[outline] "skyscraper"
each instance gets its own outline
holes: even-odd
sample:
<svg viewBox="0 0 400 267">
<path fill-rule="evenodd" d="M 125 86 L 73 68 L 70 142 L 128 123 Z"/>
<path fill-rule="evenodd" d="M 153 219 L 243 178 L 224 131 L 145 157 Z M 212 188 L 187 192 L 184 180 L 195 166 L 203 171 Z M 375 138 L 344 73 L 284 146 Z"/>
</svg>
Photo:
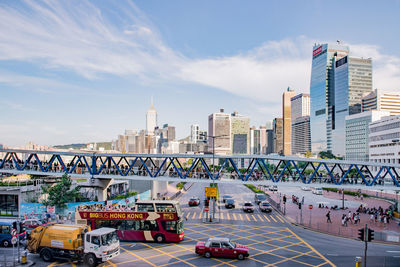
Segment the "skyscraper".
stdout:
<svg viewBox="0 0 400 267">
<path fill-rule="evenodd" d="M 331 150 L 331 138 L 332 126 L 334 122 L 334 71 L 333 66 L 334 56 L 337 56 L 338 58 L 346 56 L 349 52 L 349 47 L 338 44 L 323 44 L 313 46 L 312 68 L 310 86 L 310 102 L 311 108 L 310 112 L 311 142 L 312 152 L 317 153 L 322 151 Z"/>
<path fill-rule="evenodd" d="M 232 150 L 232 154 L 248 154 L 250 151 L 250 118 L 239 114 L 236 111 L 231 114 L 231 130 Z"/>
<path fill-rule="evenodd" d="M 291 141 L 292 147 L 292 154 L 303 154 L 308 151 L 311 151 L 310 134 L 310 98 L 309 94 L 300 94 L 291 98 L 291 125 L 292 137 Z"/>
<path fill-rule="evenodd" d="M 345 120 L 346 116 L 356 114 L 361 112 L 361 108 L 362 96 L 372 91 L 372 60 L 346 56 L 337 60 L 336 58 L 334 72 L 335 81 L 334 98 L 334 118 L 332 130 L 332 153 L 337 156 L 344 157 L 346 152 L 345 147 L 346 139 L 346 125 Z"/>
<path fill-rule="evenodd" d="M 273 121 L 274 147 L 274 153 L 283 154 L 283 119 L 281 118 L 275 118 Z"/>
<path fill-rule="evenodd" d="M 214 113 L 208 116 L 208 131 L 209 135 L 208 142 L 208 148 L 211 153 L 214 149 L 216 154 L 224 154 L 226 155 L 231 153 L 231 115 L 227 113 L 224 113 L 224 109 L 221 109 L 219 113 Z"/>
<path fill-rule="evenodd" d="M 282 105 L 283 127 L 283 154 L 286 155 L 290 155 L 291 153 L 291 98 L 295 96 L 295 91 L 291 90 L 288 86 L 287 91 L 283 92 L 282 99 Z"/>
<path fill-rule="evenodd" d="M 151 100 L 151 105 L 147 111 L 146 116 L 146 133 L 149 134 L 154 134 L 154 130 L 157 125 L 157 113 L 154 107 L 153 102 L 153 97 Z"/>
</svg>

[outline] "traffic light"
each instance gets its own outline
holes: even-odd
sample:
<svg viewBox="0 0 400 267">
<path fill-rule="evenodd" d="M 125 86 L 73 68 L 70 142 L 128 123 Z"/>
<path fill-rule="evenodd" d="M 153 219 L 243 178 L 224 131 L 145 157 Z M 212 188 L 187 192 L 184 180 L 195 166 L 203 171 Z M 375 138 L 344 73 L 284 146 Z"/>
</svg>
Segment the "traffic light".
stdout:
<svg viewBox="0 0 400 267">
<path fill-rule="evenodd" d="M 25 227 L 23 223 L 24 222 L 19 222 L 19 232 L 18 233 L 20 234 L 25 232 Z"/>
<path fill-rule="evenodd" d="M 358 238 L 362 241 L 364 241 L 364 233 L 365 229 L 363 228 L 359 229 L 358 230 Z"/>
<path fill-rule="evenodd" d="M 374 240 L 374 230 L 373 230 L 369 228 L 368 227 L 368 232 L 367 241 L 369 242 L 373 240 Z"/>
<path fill-rule="evenodd" d="M 300 201 L 298 204 L 299 209 L 303 208 L 302 207 L 302 203 Z"/>
<path fill-rule="evenodd" d="M 12 223 L 13 227 L 12 228 L 17 230 L 17 222 L 15 221 Z"/>
</svg>

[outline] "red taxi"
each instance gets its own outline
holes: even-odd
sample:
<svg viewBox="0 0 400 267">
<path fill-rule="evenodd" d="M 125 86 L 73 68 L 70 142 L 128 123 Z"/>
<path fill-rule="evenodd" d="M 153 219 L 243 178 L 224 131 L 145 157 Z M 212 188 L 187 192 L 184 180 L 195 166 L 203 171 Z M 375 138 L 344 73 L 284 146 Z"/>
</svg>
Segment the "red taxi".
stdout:
<svg viewBox="0 0 400 267">
<path fill-rule="evenodd" d="M 242 245 L 237 244 L 232 242 L 227 238 L 209 238 L 207 242 L 197 242 L 195 249 L 196 254 L 202 255 L 206 257 L 206 258 L 215 257 L 238 258 L 236 259 L 242 260 L 249 256 L 249 251 L 248 246 Z"/>
</svg>

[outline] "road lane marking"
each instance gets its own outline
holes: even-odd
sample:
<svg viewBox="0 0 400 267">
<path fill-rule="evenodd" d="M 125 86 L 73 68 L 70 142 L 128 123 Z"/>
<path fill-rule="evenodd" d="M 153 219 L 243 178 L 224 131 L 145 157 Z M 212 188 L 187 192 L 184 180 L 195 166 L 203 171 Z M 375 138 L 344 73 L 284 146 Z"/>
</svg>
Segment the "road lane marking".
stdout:
<svg viewBox="0 0 400 267">
<path fill-rule="evenodd" d="M 251 215 L 253 219 L 253 220 L 257 222 L 257 220 L 254 215 Z"/>
<path fill-rule="evenodd" d="M 262 215 L 256 215 L 261 219 L 259 220 L 263 222 L 264 221 L 261 216 Z"/>
<path fill-rule="evenodd" d="M 277 221 L 271 214 L 270 218 L 275 222 L 277 222 Z"/>
<path fill-rule="evenodd" d="M 392 253 L 400 253 L 400 251 L 387 251 L 385 252 Z"/>
<path fill-rule="evenodd" d="M 284 217 L 280 215 L 275 215 L 279 218 L 281 218 L 284 222 L 288 222 L 287 221 Z"/>
<path fill-rule="evenodd" d="M 227 213 L 227 219 L 230 220 L 231 220 L 230 217 L 229 213 Z"/>
<path fill-rule="evenodd" d="M 300 240 L 303 241 L 304 244 L 308 247 L 314 252 L 322 258 L 329 264 L 332 266 L 335 266 L 332 262 L 325 257 L 314 248 L 292 231 L 288 228 L 286 228 L 287 230 Z"/>
<path fill-rule="evenodd" d="M 264 216 L 267 221 L 267 222 L 271 222 L 269 218 L 265 215 Z"/>
<path fill-rule="evenodd" d="M 199 215 L 199 219 L 202 219 L 202 212 L 200 212 Z"/>
<path fill-rule="evenodd" d="M 156 265 L 142 257 L 138 255 L 137 255 L 131 251 L 128 250 L 122 247 L 119 248 L 122 249 L 126 251 L 128 253 L 144 261 L 150 265 L 156 267 L 158 266 Z"/>
<path fill-rule="evenodd" d="M 245 215 L 248 221 L 250 221 L 250 219 L 246 213 Z"/>
<path fill-rule="evenodd" d="M 165 255 L 175 259 L 186 264 L 191 266 L 196 267 L 196 266 L 188 262 L 184 259 L 179 258 L 171 254 L 172 253 L 174 252 L 169 253 L 161 250 L 157 248 L 151 246 L 145 243 L 142 243 L 143 245 L 148 247 L 149 248 L 154 250 Z"/>
<path fill-rule="evenodd" d="M 192 218 L 193 219 L 195 219 L 196 215 L 196 212 L 194 212 Z"/>
<path fill-rule="evenodd" d="M 189 219 L 190 213 L 190 212 L 188 212 L 185 217 L 187 221 L 188 217 Z"/>
<path fill-rule="evenodd" d="M 276 216 L 283 224 L 284 222 L 277 214 Z"/>
<path fill-rule="evenodd" d="M 233 212 L 232 216 L 233 215 L 234 220 L 237 220 L 236 216 Z"/>
<path fill-rule="evenodd" d="M 243 219 L 241 214 L 238 214 L 240 218 L 240 220 L 244 220 Z"/>
<path fill-rule="evenodd" d="M 224 219 L 223 213 L 221 213 L 221 219 Z"/>
</svg>

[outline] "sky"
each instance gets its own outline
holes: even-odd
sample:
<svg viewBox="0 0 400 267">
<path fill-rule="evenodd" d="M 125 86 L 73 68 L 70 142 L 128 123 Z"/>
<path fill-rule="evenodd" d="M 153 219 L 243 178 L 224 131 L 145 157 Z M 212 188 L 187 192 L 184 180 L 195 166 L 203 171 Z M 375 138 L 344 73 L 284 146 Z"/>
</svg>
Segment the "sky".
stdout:
<svg viewBox="0 0 400 267">
<path fill-rule="evenodd" d="M 300 93 L 309 93 L 312 49 L 314 43 L 330 43 L 339 40 L 350 47 L 351 55 L 373 59 L 373 88 L 400 91 L 400 1 L 251 1 L 219 0 L 187 1 L 183 0 L 97 1 L 72 0 L 68 1 L 0 1 L 0 144 L 8 146 L 23 146 L 30 141 L 42 145 L 50 145 L 110 141 L 128 129 L 145 129 L 145 113 L 153 96 L 159 125 L 167 124 L 175 126 L 178 138 L 189 136 L 191 124 L 199 124 L 203 130 L 207 130 L 208 115 L 222 108 L 227 112 L 236 111 L 251 118 L 251 124 L 257 127 L 276 117 L 281 117 L 281 95 L 288 86 Z"/>
</svg>

